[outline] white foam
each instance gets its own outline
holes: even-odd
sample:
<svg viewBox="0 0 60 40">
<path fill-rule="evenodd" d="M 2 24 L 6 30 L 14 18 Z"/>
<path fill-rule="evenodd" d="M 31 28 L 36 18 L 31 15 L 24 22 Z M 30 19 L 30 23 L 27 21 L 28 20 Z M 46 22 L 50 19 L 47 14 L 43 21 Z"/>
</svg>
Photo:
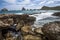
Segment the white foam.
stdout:
<svg viewBox="0 0 60 40">
<path fill-rule="evenodd" d="M 33 16 L 36 17 L 36 20 L 34 24 L 34 28 L 35 27 L 39 26 L 37 27 L 43 27 L 37 23 L 40 21 L 37 21 L 48 17 L 53 17 L 52 14 L 54 13 L 45 12 L 47 13 L 35 14 L 29 16 Z"/>
<path fill-rule="evenodd" d="M 37 14 L 31 15 L 29 16 L 33 16 L 36 17 L 36 21 L 42 19 L 49 17 L 53 17 L 52 16 L 53 13 L 40 13 L 42 14 Z"/>
<path fill-rule="evenodd" d="M 21 15 L 25 13 L 23 13 L 16 13 L 14 14 Z"/>
</svg>

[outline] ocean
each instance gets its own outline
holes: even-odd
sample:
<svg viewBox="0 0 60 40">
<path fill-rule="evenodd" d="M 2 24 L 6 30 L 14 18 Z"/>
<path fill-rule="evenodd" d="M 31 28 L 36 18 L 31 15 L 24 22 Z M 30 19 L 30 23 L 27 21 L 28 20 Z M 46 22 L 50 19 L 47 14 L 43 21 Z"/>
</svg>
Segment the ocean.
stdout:
<svg viewBox="0 0 60 40">
<path fill-rule="evenodd" d="M 19 14 L 17 15 L 25 14 L 29 14 L 29 16 L 33 16 L 36 17 L 36 21 L 34 23 L 34 27 L 38 27 L 36 28 L 41 27 L 43 26 L 41 25 L 47 24 L 45 23 L 56 21 L 60 21 L 60 17 L 54 16 L 51 15 L 56 12 L 60 12 L 60 10 L 34 10 L 30 11 L 32 10 L 28 11 L 27 10 L 23 11 L 19 10 L 15 11 L 17 10 L 13 11 L 3 12 L 0 11 L 0 14 Z"/>
</svg>

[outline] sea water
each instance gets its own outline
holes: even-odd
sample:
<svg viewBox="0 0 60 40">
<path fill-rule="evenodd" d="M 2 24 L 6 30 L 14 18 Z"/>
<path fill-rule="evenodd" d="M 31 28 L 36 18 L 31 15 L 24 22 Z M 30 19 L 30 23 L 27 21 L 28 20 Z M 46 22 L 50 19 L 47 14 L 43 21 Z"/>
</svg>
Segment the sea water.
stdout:
<svg viewBox="0 0 60 40">
<path fill-rule="evenodd" d="M 60 12 L 60 10 L 34 10 L 30 11 L 32 10 L 28 11 L 27 10 L 23 11 L 19 10 L 15 11 L 17 10 L 13 11 L 3 12 L 0 11 L 0 14 L 19 14 L 17 15 L 25 14 L 29 14 L 29 16 L 32 16 L 36 17 L 36 21 L 34 22 L 34 26 L 37 27 L 42 27 L 42 25 L 47 24 L 45 23 L 56 21 L 60 21 L 60 17 L 54 16 L 51 15 L 56 12 Z M 31 14 L 32 15 L 30 15 L 30 14 Z"/>
</svg>

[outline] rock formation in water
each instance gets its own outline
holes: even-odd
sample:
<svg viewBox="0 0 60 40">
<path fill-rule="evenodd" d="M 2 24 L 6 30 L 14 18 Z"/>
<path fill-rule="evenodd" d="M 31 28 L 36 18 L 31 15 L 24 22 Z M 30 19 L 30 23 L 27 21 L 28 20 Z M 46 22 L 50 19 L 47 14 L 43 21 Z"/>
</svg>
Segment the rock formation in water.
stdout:
<svg viewBox="0 0 60 40">
<path fill-rule="evenodd" d="M 51 22 L 44 25 L 43 24 L 42 31 L 45 35 L 45 38 L 48 40 L 60 40 L 60 22 L 58 21 L 54 21 L 56 22 Z"/>
<path fill-rule="evenodd" d="M 52 14 L 54 16 L 60 16 L 60 12 L 54 12 L 56 13 Z"/>
<path fill-rule="evenodd" d="M 8 11 L 8 9 L 4 8 L 0 10 L 4 12 Z"/>
<path fill-rule="evenodd" d="M 26 10 L 23 6 L 22 11 Z"/>
</svg>

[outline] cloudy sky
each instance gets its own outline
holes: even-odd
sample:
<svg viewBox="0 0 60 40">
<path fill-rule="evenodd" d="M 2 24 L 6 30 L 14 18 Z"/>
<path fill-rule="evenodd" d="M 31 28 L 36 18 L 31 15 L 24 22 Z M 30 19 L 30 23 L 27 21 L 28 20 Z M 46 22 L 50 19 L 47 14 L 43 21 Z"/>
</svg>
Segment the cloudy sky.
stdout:
<svg viewBox="0 0 60 40">
<path fill-rule="evenodd" d="M 18 10 L 22 8 L 22 7 L 29 8 L 29 9 L 32 8 L 32 9 L 36 8 L 37 9 L 42 7 L 43 6 L 60 6 L 60 0 L 0 0 L 0 9 L 5 8 L 9 9 L 10 10 Z"/>
</svg>

